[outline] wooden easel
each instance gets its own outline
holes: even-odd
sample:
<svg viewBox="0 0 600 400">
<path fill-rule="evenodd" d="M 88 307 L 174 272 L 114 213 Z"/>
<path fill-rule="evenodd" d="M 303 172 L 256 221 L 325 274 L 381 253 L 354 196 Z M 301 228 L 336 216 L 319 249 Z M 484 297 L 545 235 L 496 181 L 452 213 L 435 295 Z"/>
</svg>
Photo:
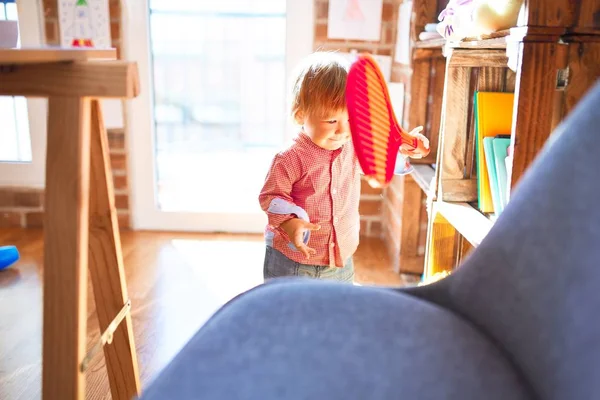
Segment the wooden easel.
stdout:
<svg viewBox="0 0 600 400">
<path fill-rule="evenodd" d="M 48 97 L 48 114 L 44 233 L 44 243 L 42 395 L 44 399 L 83 399 L 85 392 L 85 370 L 92 357 L 103 347 L 105 356 L 112 398 L 129 400 L 141 391 L 125 277 L 114 197 L 107 138 L 99 98 L 135 98 L 139 92 L 139 81 L 136 63 L 117 61 L 96 61 L 116 58 L 115 50 L 41 48 L 37 49 L 0 49 L 0 95 Z M 90 272 L 101 333 L 101 339 L 86 356 L 87 283 L 88 268 Z"/>
</svg>

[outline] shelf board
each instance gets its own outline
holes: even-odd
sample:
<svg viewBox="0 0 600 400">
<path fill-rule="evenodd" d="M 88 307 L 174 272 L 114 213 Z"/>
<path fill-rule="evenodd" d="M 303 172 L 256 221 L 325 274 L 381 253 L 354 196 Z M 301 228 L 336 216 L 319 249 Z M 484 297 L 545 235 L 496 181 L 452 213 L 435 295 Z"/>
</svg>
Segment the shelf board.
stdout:
<svg viewBox="0 0 600 400">
<path fill-rule="evenodd" d="M 506 49 L 507 38 L 510 34 L 510 30 L 504 30 L 502 31 L 492 33 L 492 34 L 474 38 L 466 38 L 461 41 L 451 41 L 447 42 L 447 47 L 454 48 L 481 49 Z"/>
<path fill-rule="evenodd" d="M 435 175 L 435 169 L 429 165 L 423 164 L 413 164 L 414 171 L 411 175 L 415 181 L 423 191 L 423 192 L 427 194 L 429 193 L 432 181 Z"/>
<path fill-rule="evenodd" d="M 414 48 L 443 48 L 446 43 L 446 39 L 442 38 L 436 38 L 438 39 L 433 39 L 416 41 L 414 44 Z"/>
<path fill-rule="evenodd" d="M 116 49 L 67 48 L 52 46 L 44 46 L 46 47 L 24 48 L 12 48 L 4 49 L 0 48 L 0 65 L 27 64 L 33 64 L 80 61 L 97 60 L 116 60 Z"/>
<path fill-rule="evenodd" d="M 435 210 L 439 213 L 473 246 L 477 247 L 485 237 L 493 226 L 493 222 L 479 211 L 467 203 L 452 203 L 441 201 L 435 203 Z"/>
</svg>

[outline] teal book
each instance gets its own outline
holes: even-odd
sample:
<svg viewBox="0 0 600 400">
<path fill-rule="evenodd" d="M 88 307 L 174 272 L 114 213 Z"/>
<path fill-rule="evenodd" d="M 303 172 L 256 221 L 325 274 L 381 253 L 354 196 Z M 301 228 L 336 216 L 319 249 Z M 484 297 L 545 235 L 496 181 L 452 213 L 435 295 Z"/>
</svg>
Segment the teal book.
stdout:
<svg viewBox="0 0 600 400">
<path fill-rule="evenodd" d="M 493 145 L 494 137 L 484 137 L 483 140 L 484 155 L 489 181 L 489 185 L 491 193 L 492 200 L 494 213 L 499 214 L 501 210 L 500 194 L 498 184 L 498 177 L 496 171 L 496 164 L 494 154 Z"/>
<path fill-rule="evenodd" d="M 507 150 L 510 145 L 510 138 L 501 138 L 497 137 L 493 139 L 493 148 L 498 184 L 501 208 L 504 209 L 508 203 L 509 197 L 509 190 L 508 192 L 509 185 L 505 159 L 507 158 Z"/>
</svg>

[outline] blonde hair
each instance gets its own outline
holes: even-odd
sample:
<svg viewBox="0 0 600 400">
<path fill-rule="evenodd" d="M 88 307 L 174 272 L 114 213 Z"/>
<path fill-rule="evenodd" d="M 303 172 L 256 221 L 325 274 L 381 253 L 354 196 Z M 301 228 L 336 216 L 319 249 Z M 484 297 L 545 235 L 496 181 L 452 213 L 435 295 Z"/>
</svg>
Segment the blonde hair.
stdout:
<svg viewBox="0 0 600 400">
<path fill-rule="evenodd" d="M 291 115 L 297 122 L 299 113 L 315 116 L 322 117 L 329 113 L 344 109 L 346 105 L 345 95 L 347 74 L 347 63 L 344 58 L 332 52 L 315 52 L 306 58 L 298 67 L 293 82 L 291 108 Z"/>
</svg>

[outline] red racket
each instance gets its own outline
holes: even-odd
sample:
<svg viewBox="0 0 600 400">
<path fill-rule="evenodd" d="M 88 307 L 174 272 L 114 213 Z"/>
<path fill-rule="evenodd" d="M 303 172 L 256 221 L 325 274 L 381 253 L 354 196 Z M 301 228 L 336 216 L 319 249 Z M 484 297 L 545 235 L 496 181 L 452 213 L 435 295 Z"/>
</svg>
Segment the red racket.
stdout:
<svg viewBox="0 0 600 400">
<path fill-rule="evenodd" d="M 371 186 L 382 187 L 387 186 L 393 177 L 399 149 L 401 148 L 411 154 L 427 155 L 429 151 L 422 142 L 402 129 L 396 120 L 385 80 L 375 60 L 368 54 L 361 54 L 349 69 L 346 92 L 346 96 L 352 139 L 359 163 Z"/>
</svg>

